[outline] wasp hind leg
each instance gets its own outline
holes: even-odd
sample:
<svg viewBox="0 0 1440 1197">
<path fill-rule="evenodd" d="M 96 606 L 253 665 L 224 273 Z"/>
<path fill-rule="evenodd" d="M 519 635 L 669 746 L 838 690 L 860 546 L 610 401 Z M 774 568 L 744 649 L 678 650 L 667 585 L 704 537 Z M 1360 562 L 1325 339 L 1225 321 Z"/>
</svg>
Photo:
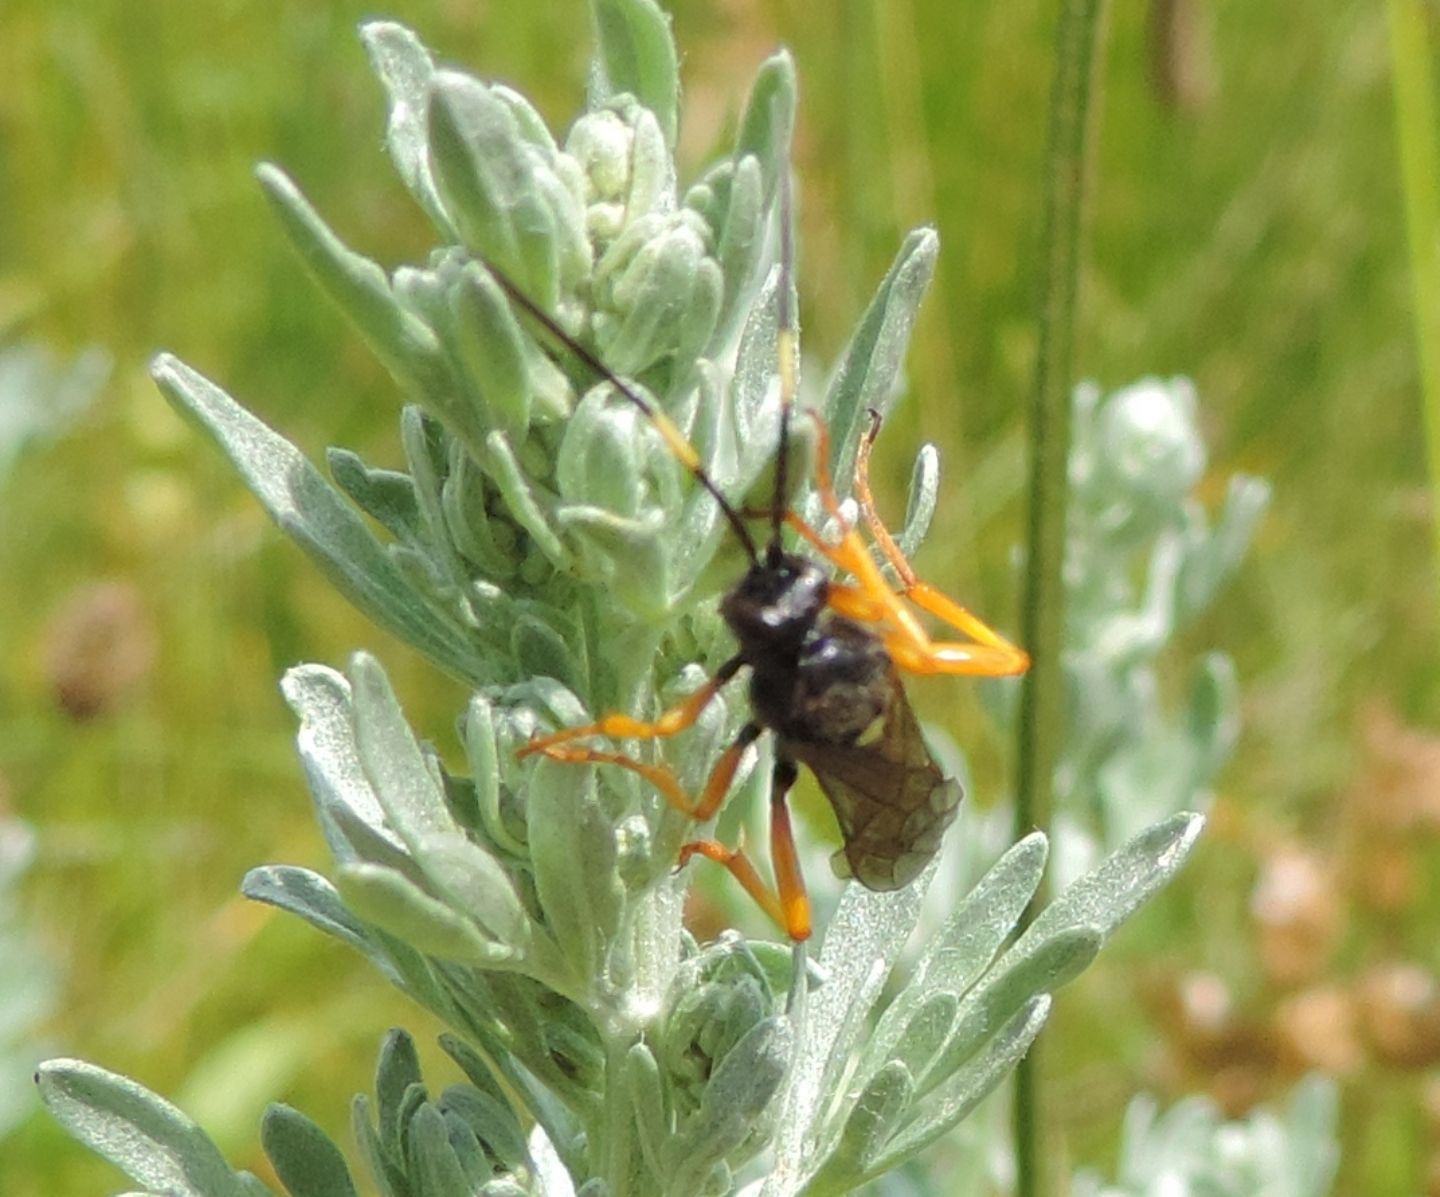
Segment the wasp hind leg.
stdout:
<svg viewBox="0 0 1440 1197">
<path fill-rule="evenodd" d="M 861 517 L 886 561 L 894 568 L 900 583 L 898 591 L 889 584 L 867 545 L 845 517 L 828 470 L 828 431 L 817 413 L 810 413 L 817 426 L 815 481 L 823 505 L 838 528 L 838 539 L 831 542 L 793 510 L 784 512 L 783 522 L 832 564 L 855 579 L 853 583 L 832 583 L 827 601 L 830 608 L 852 619 L 882 625 L 878 633 L 895 663 L 908 672 L 923 674 L 948 673 L 975 676 L 1010 676 L 1026 672 L 1029 656 L 974 614 L 925 581 L 920 580 L 876 512 L 868 477 L 869 456 L 879 427 L 879 415 L 871 411 L 871 425 L 858 446 L 854 489 Z M 967 641 L 932 641 L 905 601 L 925 611 L 971 639 Z"/>
<path fill-rule="evenodd" d="M 771 853 L 776 882 L 773 890 L 766 884 L 742 847 L 732 849 L 714 840 L 690 842 L 681 848 L 680 862 L 682 866 L 693 856 L 701 855 L 725 867 L 751 897 L 795 943 L 809 939 L 812 929 L 811 911 L 793 835 L 786 798 L 798 775 L 796 763 L 781 751 L 777 756 L 772 773 L 771 798 Z"/>
<path fill-rule="evenodd" d="M 714 840 L 693 841 L 682 845 L 677 866 L 682 867 L 695 855 L 701 855 L 725 867 L 759 906 L 795 943 L 809 938 L 813 925 L 785 799 L 798 774 L 794 761 L 782 756 L 777 760 L 772 774 L 771 801 L 771 855 L 778 885 L 774 891 L 768 887 L 742 848 L 731 848 Z M 535 749 L 548 757 L 568 763 L 610 765 L 631 771 L 651 783 L 672 807 L 696 822 L 706 822 L 717 813 L 732 785 L 745 751 L 764 733 L 762 727 L 752 722 L 745 725 L 715 764 L 698 798 L 688 795 L 676 774 L 667 766 L 644 762 L 623 754 L 562 743 Z"/>
<path fill-rule="evenodd" d="M 1028 654 L 966 608 L 930 584 L 920 579 L 878 514 L 869 482 L 869 457 L 880 427 L 880 415 L 871 409 L 871 423 L 857 450 L 854 487 L 861 515 L 873 539 L 899 579 L 901 596 L 969 638 L 971 642 L 930 640 L 913 620 L 902 620 L 884 637 L 887 650 L 900 667 L 915 673 L 952 673 L 976 676 L 1012 676 L 1022 674 L 1030 667 Z M 872 597 L 873 586 L 863 586 L 864 597 Z"/>
</svg>

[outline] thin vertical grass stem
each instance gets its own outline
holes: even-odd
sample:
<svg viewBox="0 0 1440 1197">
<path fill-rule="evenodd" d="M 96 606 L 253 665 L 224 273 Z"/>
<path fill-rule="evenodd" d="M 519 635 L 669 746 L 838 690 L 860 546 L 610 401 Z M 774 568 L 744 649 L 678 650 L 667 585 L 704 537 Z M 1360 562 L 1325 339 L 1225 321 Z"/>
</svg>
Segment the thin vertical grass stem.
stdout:
<svg viewBox="0 0 1440 1197">
<path fill-rule="evenodd" d="M 1432 37 L 1433 10 L 1419 0 L 1388 0 L 1397 144 L 1412 282 L 1416 345 L 1433 505 L 1440 511 L 1440 140 L 1440 127 L 1437 123 Z M 1437 562 L 1440 558 L 1440 521 L 1432 520 Z"/>
<path fill-rule="evenodd" d="M 1031 461 L 1027 567 L 1022 619 L 1023 639 L 1034 661 L 1023 687 L 1019 720 L 1016 837 L 1049 826 L 1053 772 L 1064 734 L 1062 647 L 1064 558 L 1073 377 L 1084 201 L 1091 185 L 1094 83 L 1102 58 L 1105 0 L 1064 0 L 1059 18 L 1045 170 L 1037 354 L 1031 401 Z M 1047 1162 L 1038 1042 L 1017 1070 L 1013 1111 L 1018 1197 L 1038 1197 L 1056 1191 Z M 1038 893 L 1031 912 L 1045 903 Z"/>
</svg>

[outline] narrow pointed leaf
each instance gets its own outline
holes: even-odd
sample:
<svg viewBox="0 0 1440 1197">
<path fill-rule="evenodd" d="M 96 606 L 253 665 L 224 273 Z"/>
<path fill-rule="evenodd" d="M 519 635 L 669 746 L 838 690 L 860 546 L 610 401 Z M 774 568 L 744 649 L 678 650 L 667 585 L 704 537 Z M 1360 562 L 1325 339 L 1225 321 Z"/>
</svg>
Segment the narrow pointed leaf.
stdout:
<svg viewBox="0 0 1440 1197">
<path fill-rule="evenodd" d="M 40 1095 L 47 1108 L 77 1138 L 146 1188 L 178 1197 L 243 1197 L 240 1182 L 207 1135 L 177 1108 L 130 1079 L 77 1060 L 56 1059 L 42 1063 L 37 1074 Z"/>
<path fill-rule="evenodd" d="M 592 9 L 597 37 L 597 64 L 601 94 L 591 98 L 594 105 L 620 93 L 630 93 L 655 115 L 668 147 L 673 148 L 677 138 L 679 97 L 678 61 L 667 14 L 652 0 L 593 0 Z"/>
<path fill-rule="evenodd" d="M 1035 995 L 1054 991 L 1084 970 L 1094 959 L 1104 942 L 1099 930 L 1082 926 L 1066 928 L 1027 954 L 1012 949 L 961 1005 L 952 1038 L 920 1079 L 921 1092 L 927 1092 L 945 1083 L 950 1074 L 971 1058 L 1000 1026 Z"/>
<path fill-rule="evenodd" d="M 352 657 L 349 670 L 352 679 L 356 745 L 360 761 L 390 824 L 416 858 L 424 837 L 460 833 L 447 807 L 439 781 L 431 771 L 378 661 L 371 654 L 360 652 Z"/>
<path fill-rule="evenodd" d="M 911 1122 L 896 1134 L 885 1150 L 873 1160 L 867 1175 L 872 1178 L 893 1169 L 943 1135 L 960 1121 L 1011 1072 L 1028 1050 L 1048 1016 L 1051 1000 L 1048 994 L 1040 994 L 1028 1001 L 987 1044 L 986 1048 L 937 1091 Z"/>
<path fill-rule="evenodd" d="M 931 279 L 939 250 L 939 237 L 927 227 L 910 233 L 855 332 L 827 398 L 826 415 L 834 440 L 831 447 L 831 477 L 838 479 L 850 478 L 866 410 L 872 408 L 884 415 L 892 401 L 918 308 Z"/>
<path fill-rule="evenodd" d="M 615 870 L 615 836 L 595 794 L 593 771 L 541 758 L 531 772 L 526 810 L 536 886 L 546 919 L 564 957 L 578 977 L 595 976 L 603 941 L 616 929 L 624 893 Z"/>
<path fill-rule="evenodd" d="M 266 1110 L 261 1129 L 263 1146 L 280 1179 L 292 1197 L 355 1197 L 356 1189 L 342 1155 L 336 1146 L 315 1123 L 293 1108 L 282 1104 L 273 1104 Z"/>
<path fill-rule="evenodd" d="M 429 151 L 437 185 L 465 245 L 480 252 L 506 270 L 544 310 L 555 311 L 559 300 L 559 258 L 555 213 L 531 180 L 550 169 L 526 138 L 510 104 L 492 88 L 467 75 L 447 70 L 434 74 L 428 111 Z"/>
<path fill-rule="evenodd" d="M 571 559 L 540 503 L 508 439 L 498 428 L 486 437 L 484 466 L 499 489 L 512 515 L 535 540 L 537 546 L 558 568 L 570 568 Z"/>
<path fill-rule="evenodd" d="M 457 832 L 425 836 L 418 845 L 417 858 L 426 875 L 455 907 L 479 923 L 498 940 L 517 949 L 523 948 L 530 938 L 530 923 L 512 882 L 498 861 L 482 848 Z"/>
<path fill-rule="evenodd" d="M 395 1028 L 387 1034 L 382 1044 L 377 1062 L 375 1086 L 380 1130 L 383 1140 L 388 1144 L 398 1143 L 402 1132 L 401 1112 L 408 1095 L 415 1086 L 423 1084 L 422 1071 L 413 1037 L 403 1029 Z"/>
<path fill-rule="evenodd" d="M 1067 888 L 1040 915 L 1011 950 L 1016 954 L 1033 950 L 1065 929 L 1081 926 L 1091 927 L 1106 937 L 1166 883 L 1183 865 L 1204 827 L 1204 816 L 1184 811 L 1150 827 L 1117 850 L 1090 873 Z"/>
<path fill-rule="evenodd" d="M 344 595 L 364 613 L 462 680 L 478 683 L 490 677 L 490 667 L 476 655 L 465 632 L 420 596 L 355 510 L 295 448 L 203 376 L 168 354 L 161 354 L 152 364 L 152 376 L 170 400 L 204 429 L 225 452 L 277 525 L 308 554 Z"/>
<path fill-rule="evenodd" d="M 257 169 L 257 177 L 292 242 L 319 285 L 355 324 L 379 358 L 398 381 L 419 393 L 449 394 L 452 385 L 432 331 L 399 303 L 383 270 L 375 263 L 349 249 L 323 221 L 284 172 L 265 163 Z"/>
<path fill-rule="evenodd" d="M 862 1172 L 879 1153 L 908 1109 L 914 1097 L 915 1088 L 913 1076 L 901 1061 L 890 1061 L 865 1086 L 847 1120 L 837 1150 L 837 1157 L 851 1163 L 855 1172 Z"/>
<path fill-rule="evenodd" d="M 427 148 L 426 113 L 430 83 L 436 69 L 429 53 L 413 32 L 397 23 L 377 20 L 363 24 L 360 32 L 373 67 L 386 90 L 389 102 L 386 143 L 389 155 L 404 182 L 439 231 L 445 241 L 458 239 L 432 177 Z"/>
<path fill-rule="evenodd" d="M 410 1125 L 409 1156 L 409 1172 L 416 1182 L 418 1190 L 427 1197 L 473 1197 L 473 1191 L 451 1147 L 444 1118 L 434 1106 L 425 1103 L 415 1114 Z"/>
<path fill-rule="evenodd" d="M 840 903 L 825 932 L 819 967 L 826 981 L 811 997 L 802 1023 L 805 1035 L 797 1050 L 777 1143 L 778 1159 L 788 1167 L 798 1167 L 802 1156 L 802 1137 L 814 1121 L 822 1095 L 830 1092 L 867 1029 L 869 1015 L 890 971 L 913 930 L 923 898 L 936 870 L 934 862 L 913 884 L 892 893 L 873 893 L 854 883 L 846 887 Z"/>
<path fill-rule="evenodd" d="M 371 1103 L 364 1094 L 356 1094 L 351 1106 L 351 1126 L 353 1135 L 369 1167 L 372 1182 L 379 1190 L 382 1197 L 397 1197 L 408 1192 L 399 1166 L 390 1158 L 371 1119 Z"/>
<path fill-rule="evenodd" d="M 333 856 L 339 864 L 360 860 L 401 868 L 407 848 L 390 824 L 361 761 L 355 738 L 354 698 L 349 681 L 337 671 L 322 665 L 301 665 L 288 671 L 280 686 L 287 702 L 301 722 L 296 742 L 320 821 Z"/>
<path fill-rule="evenodd" d="M 347 910 L 333 886 L 323 877 L 306 869 L 289 866 L 264 866 L 249 870 L 242 883 L 242 893 L 247 897 L 294 913 L 318 929 L 372 956 L 376 949 L 363 925 Z"/>
<path fill-rule="evenodd" d="M 931 525 L 938 501 L 939 479 L 939 456 L 934 444 L 923 444 L 916 458 L 909 488 L 905 521 L 896 539 L 905 555 L 910 556 L 917 552 Z"/>
<path fill-rule="evenodd" d="M 415 545 L 419 543 L 419 516 L 414 485 L 408 475 L 398 471 L 369 468 L 359 455 L 347 450 L 331 447 L 326 451 L 326 461 L 332 478 L 348 497 L 379 522 L 399 541 Z"/>
<path fill-rule="evenodd" d="M 663 1084 L 658 1063 L 646 1043 L 636 1043 L 629 1049 L 625 1062 L 625 1086 L 628 1092 L 634 1126 L 647 1166 L 656 1179 L 664 1175 L 664 1160 L 670 1129 L 665 1113 Z"/>
<path fill-rule="evenodd" d="M 484 938 L 472 923 L 417 887 L 403 875 L 381 866 L 358 864 L 341 868 L 338 887 L 348 906 L 363 918 L 420 952 L 440 958 L 484 966 L 496 967 L 513 959 L 512 950 Z"/>
<path fill-rule="evenodd" d="M 1042 833 L 1034 833 L 1010 848 L 981 879 L 951 915 L 920 958 L 909 981 L 884 1014 L 866 1046 L 866 1058 L 872 1068 L 891 1057 L 893 1047 L 919 1008 L 936 994 L 962 995 L 991 962 L 1038 888 L 1047 856 L 1047 841 Z"/>
<path fill-rule="evenodd" d="M 734 155 L 737 160 L 752 154 L 759 161 L 764 179 L 764 193 L 767 199 L 774 194 L 780 173 L 790 169 L 790 154 L 795 117 L 797 86 L 794 62 L 788 51 L 782 50 L 765 61 L 757 73 L 736 138 Z"/>
<path fill-rule="evenodd" d="M 531 1165 L 524 1135 L 509 1103 L 471 1086 L 462 1084 L 448 1087 L 441 1096 L 439 1105 L 449 1118 L 452 1114 L 461 1119 L 471 1128 L 504 1170 L 514 1171 Z"/>
</svg>

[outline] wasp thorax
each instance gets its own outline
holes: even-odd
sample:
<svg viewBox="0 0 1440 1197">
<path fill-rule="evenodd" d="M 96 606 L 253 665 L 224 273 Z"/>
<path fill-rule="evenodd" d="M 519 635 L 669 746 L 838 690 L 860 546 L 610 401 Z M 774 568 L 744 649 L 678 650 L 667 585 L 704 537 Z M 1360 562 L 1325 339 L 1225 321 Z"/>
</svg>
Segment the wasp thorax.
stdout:
<svg viewBox="0 0 1440 1197">
<path fill-rule="evenodd" d="M 721 607 L 722 615 L 739 642 L 747 660 L 757 653 L 768 658 L 777 653 L 796 653 L 827 602 L 828 581 L 824 571 L 812 560 L 789 554 L 777 554 L 754 565 L 737 587 L 726 596 Z"/>
<path fill-rule="evenodd" d="M 890 659 L 881 641 L 862 626 L 842 617 L 827 614 L 801 649 L 788 725 L 791 732 L 821 744 L 862 744 L 881 732 L 898 686 Z"/>
</svg>

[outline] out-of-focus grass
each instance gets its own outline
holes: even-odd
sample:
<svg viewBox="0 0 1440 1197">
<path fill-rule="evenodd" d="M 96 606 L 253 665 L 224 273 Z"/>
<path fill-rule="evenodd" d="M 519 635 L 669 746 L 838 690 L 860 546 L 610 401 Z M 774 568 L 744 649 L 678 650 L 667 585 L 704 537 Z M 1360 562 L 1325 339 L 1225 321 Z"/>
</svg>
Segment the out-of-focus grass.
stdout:
<svg viewBox="0 0 1440 1197">
<path fill-rule="evenodd" d="M 158 0 L 11 0 L 0 37 L 0 328 L 69 350 L 97 341 L 117 360 L 112 382 L 84 424 L 0 483 L 0 769 L 13 806 L 42 832 L 30 909 L 69 977 L 51 1035 L 61 1050 L 134 1074 L 202 1119 L 236 1161 L 261 1169 L 253 1131 L 265 1100 L 288 1099 L 346 1140 L 347 1094 L 365 1086 L 380 1031 L 402 1019 L 425 1041 L 426 1023 L 358 961 L 297 924 L 240 904 L 235 885 L 251 864 L 322 859 L 274 682 L 284 665 L 373 645 L 383 652 L 416 724 L 443 742 L 462 696 L 339 604 L 316 573 L 277 537 L 217 457 L 154 397 L 143 363 L 161 345 L 178 351 L 314 454 L 333 441 L 394 461 L 395 388 L 309 284 L 272 223 L 249 173 L 258 158 L 281 160 L 347 239 L 387 264 L 423 255 L 430 235 L 381 154 L 382 105 L 353 32 L 373 3 L 178 6 Z M 1437 716 L 1430 533 L 1383 12 L 1355 0 L 1310 7 L 1151 2 L 1197 20 L 1157 54 L 1145 10 L 1114 5 L 1077 367 L 1110 386 L 1149 372 L 1191 374 L 1199 384 L 1217 479 L 1243 468 L 1275 481 L 1274 510 L 1242 578 L 1192 640 L 1236 653 L 1246 694 L 1246 736 L 1206 852 L 1061 1012 L 1053 1058 L 1078 1155 L 1103 1160 L 1130 1087 L 1167 1083 L 1134 974 L 1211 968 L 1244 1003 L 1269 1001 L 1249 939 L 1248 890 L 1269 848 L 1294 836 L 1328 846 L 1337 832 L 1337 796 L 1365 783 L 1360 711 L 1379 700 L 1417 724 Z M 673 5 L 691 105 L 684 146 L 693 164 L 704 156 L 757 61 L 779 40 L 794 48 L 803 90 L 799 144 L 803 310 L 812 369 L 833 356 L 908 225 L 935 222 L 946 246 L 910 361 L 914 393 L 880 443 L 896 471 L 922 437 L 940 442 L 947 477 L 925 572 L 1010 627 L 1016 601 L 1008 551 L 1020 528 L 1020 406 L 1030 378 L 1039 169 L 1054 5 L 850 0 L 834 3 L 688 0 Z M 589 45 L 581 0 L 519 6 L 398 2 L 383 6 L 448 59 L 521 85 L 556 122 L 577 107 Z M 153 670 L 128 702 L 83 726 L 57 713 L 43 667 L 48 617 L 76 586 L 100 577 L 133 582 L 161 643 Z M 1365 1067 L 1348 1090 L 1344 1192 L 1402 1192 L 1418 1188 L 1424 1128 L 1387 1115 L 1417 1106 L 1418 1079 Z M 0 1192 L 64 1197 L 114 1188 L 118 1179 L 39 1117 L 0 1147 Z M 1407 953 L 1434 969 L 1433 912 L 1417 904 L 1388 927 L 1357 912 L 1343 954 L 1346 967 Z M 969 745 L 979 721 L 968 686 L 940 684 L 919 699 Z"/>
<path fill-rule="evenodd" d="M 1436 145 L 1440 132 L 1435 91 L 1434 47 L 1429 16 L 1425 9 L 1397 0 L 1387 4 L 1392 54 L 1398 156 L 1409 250 L 1421 390 L 1425 409 L 1428 454 L 1433 491 L 1440 476 L 1440 343 L 1435 334 L 1440 331 L 1440 145 Z"/>
</svg>

